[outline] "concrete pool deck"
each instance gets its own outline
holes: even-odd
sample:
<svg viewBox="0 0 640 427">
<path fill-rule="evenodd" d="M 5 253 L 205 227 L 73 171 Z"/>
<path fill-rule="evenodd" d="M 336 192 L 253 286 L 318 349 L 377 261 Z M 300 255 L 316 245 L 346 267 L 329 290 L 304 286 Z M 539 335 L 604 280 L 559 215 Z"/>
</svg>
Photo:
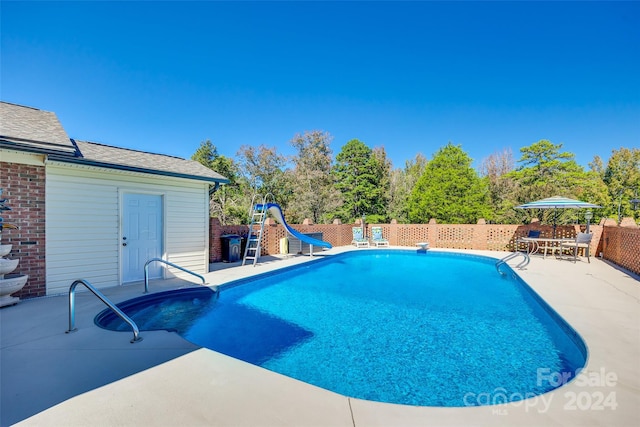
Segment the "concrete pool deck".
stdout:
<svg viewBox="0 0 640 427">
<path fill-rule="evenodd" d="M 93 318 L 105 305 L 86 291 L 76 295 L 76 332 L 68 335 L 68 304 L 66 295 L 21 301 L 18 305 L 0 309 L 0 425 L 79 426 L 95 425 L 324 426 L 475 425 L 640 426 L 640 280 L 599 259 L 572 261 L 534 256 L 527 268 L 516 272 L 571 325 L 578 331 L 587 344 L 589 355 L 586 368 L 575 381 L 544 395 L 504 405 L 452 408 L 416 407 L 367 401 L 346 397 L 190 344 L 175 334 L 162 331 L 142 332 L 143 341 L 130 345 L 131 333 L 106 331 L 94 325 Z M 308 257 L 275 258 L 269 257 L 255 267 L 232 264 L 213 264 L 215 270 L 205 275 L 209 284 L 216 284 L 307 261 Z M 142 295 L 142 283 L 101 290 L 115 303 Z M 185 281 L 175 280 L 150 282 L 151 293 L 186 285 Z M 460 251 L 499 258 L 507 253 L 481 251 Z M 556 380 L 557 376 L 541 367 L 542 381 Z M 334 248 L 322 257 L 352 248 Z M 496 398 L 494 390 L 485 390 L 490 398 Z M 517 265 L 518 258 L 508 264 Z"/>
</svg>

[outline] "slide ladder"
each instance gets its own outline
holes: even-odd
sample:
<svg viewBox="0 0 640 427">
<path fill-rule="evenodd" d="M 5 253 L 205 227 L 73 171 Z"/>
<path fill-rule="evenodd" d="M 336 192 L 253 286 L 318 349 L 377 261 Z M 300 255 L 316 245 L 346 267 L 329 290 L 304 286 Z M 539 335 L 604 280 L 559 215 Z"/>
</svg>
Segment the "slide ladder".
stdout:
<svg viewBox="0 0 640 427">
<path fill-rule="evenodd" d="M 252 260 L 253 265 L 255 266 L 260 255 L 261 245 L 264 228 L 264 223 L 268 214 L 267 203 L 270 195 L 273 200 L 273 196 L 269 193 L 262 198 L 262 203 L 256 204 L 255 202 L 262 197 L 259 195 L 255 195 L 252 200 L 250 216 L 251 220 L 249 227 L 249 231 L 245 248 L 242 265 L 244 266 L 248 260 Z"/>
</svg>

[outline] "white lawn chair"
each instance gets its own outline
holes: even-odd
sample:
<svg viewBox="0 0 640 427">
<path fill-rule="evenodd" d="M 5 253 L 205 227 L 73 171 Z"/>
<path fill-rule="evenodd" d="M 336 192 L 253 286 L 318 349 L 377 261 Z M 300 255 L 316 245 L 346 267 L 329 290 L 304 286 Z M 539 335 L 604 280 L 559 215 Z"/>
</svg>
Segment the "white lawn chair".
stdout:
<svg viewBox="0 0 640 427">
<path fill-rule="evenodd" d="M 561 243 L 560 248 L 561 253 L 565 250 L 573 250 L 573 259 L 575 263 L 577 260 L 577 253 L 580 248 L 584 249 L 586 255 L 589 263 L 590 263 L 590 255 L 589 251 L 590 243 L 592 239 L 593 235 L 589 233 L 583 233 L 581 232 L 577 234 L 575 241 L 569 241 Z"/>
</svg>

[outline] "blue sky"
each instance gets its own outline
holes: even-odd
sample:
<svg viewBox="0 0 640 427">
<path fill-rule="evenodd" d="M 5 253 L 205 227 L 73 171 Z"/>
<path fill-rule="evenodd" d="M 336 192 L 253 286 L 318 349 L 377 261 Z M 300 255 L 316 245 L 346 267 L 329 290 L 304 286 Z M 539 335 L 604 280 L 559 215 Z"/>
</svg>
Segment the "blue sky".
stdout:
<svg viewBox="0 0 640 427">
<path fill-rule="evenodd" d="M 55 112 L 71 138 L 189 158 L 204 140 L 210 139 L 223 155 L 234 157 L 241 144 L 276 146 L 281 154 L 294 154 L 289 142 L 295 134 L 318 129 L 331 133 L 334 156 L 347 141 L 357 138 L 371 147 L 384 146 L 396 168 L 420 152 L 428 158 L 449 142 L 461 145 L 477 165 L 489 154 L 511 148 L 517 161 L 520 149 L 544 138 L 562 144 L 585 168 L 596 154 L 607 160 L 614 149 L 640 147 L 640 2 L 82 2 L 1 2 L 0 99 Z"/>
</svg>

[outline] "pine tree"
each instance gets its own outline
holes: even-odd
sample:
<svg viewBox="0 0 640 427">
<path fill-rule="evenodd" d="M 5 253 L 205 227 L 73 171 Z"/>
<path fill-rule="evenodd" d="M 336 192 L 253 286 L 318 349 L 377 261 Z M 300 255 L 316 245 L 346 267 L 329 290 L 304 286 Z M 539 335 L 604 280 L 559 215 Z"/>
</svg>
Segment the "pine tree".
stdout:
<svg viewBox="0 0 640 427">
<path fill-rule="evenodd" d="M 409 221 L 416 223 L 426 223 L 433 217 L 440 222 L 455 224 L 474 223 L 480 218 L 486 218 L 489 214 L 486 182 L 480 179 L 475 170 L 471 167 L 472 159 L 459 147 L 450 143 L 438 151 L 427 165 L 424 172 L 414 187 L 409 200 Z"/>
</svg>

